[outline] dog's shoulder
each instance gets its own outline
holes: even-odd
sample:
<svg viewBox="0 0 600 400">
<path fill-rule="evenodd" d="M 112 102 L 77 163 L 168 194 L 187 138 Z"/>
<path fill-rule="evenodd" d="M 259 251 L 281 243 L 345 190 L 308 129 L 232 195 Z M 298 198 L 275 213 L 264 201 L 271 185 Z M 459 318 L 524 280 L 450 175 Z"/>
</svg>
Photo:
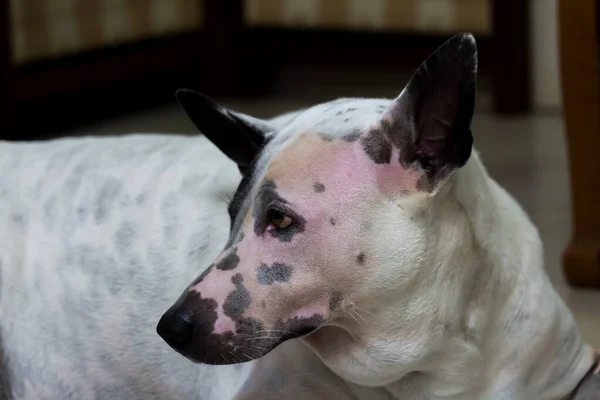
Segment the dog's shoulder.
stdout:
<svg viewBox="0 0 600 400">
<path fill-rule="evenodd" d="M 180 287 L 202 271 L 198 269 L 214 256 L 213 245 L 226 239 L 227 214 L 223 202 L 237 186 L 239 175 L 235 166 L 202 136 L 189 137 L 165 135 L 131 135 L 122 137 L 68 139 L 34 143 L 0 144 L 0 167 L 10 172 L 0 176 L 0 190 L 6 200 L 0 203 L 0 239 L 1 284 L 0 326 L 5 327 L 3 339 L 12 376 L 18 377 L 11 383 L 15 396 L 41 398 L 47 390 L 61 398 L 84 398 L 87 392 L 114 398 L 161 398 L 186 397 L 201 390 L 203 369 L 190 370 L 185 360 L 164 353 L 154 326 L 161 310 L 178 294 Z M 177 384 L 158 377 L 181 376 Z M 103 381 L 114 381 L 112 385 L 98 385 Z"/>
</svg>

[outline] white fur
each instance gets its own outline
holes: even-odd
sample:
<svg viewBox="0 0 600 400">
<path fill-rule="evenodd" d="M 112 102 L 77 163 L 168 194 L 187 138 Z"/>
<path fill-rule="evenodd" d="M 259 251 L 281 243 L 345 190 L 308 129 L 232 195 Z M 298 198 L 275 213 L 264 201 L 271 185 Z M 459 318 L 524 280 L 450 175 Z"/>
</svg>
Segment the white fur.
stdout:
<svg viewBox="0 0 600 400">
<path fill-rule="evenodd" d="M 582 342 L 571 315 L 545 275 L 538 233 L 517 203 L 488 176 L 476 154 L 434 196 L 380 204 L 372 209 L 372 222 L 380 229 L 369 245 L 380 256 L 379 274 L 365 285 L 377 306 L 368 317 L 360 340 L 331 338 L 326 327 L 305 341 L 334 374 L 325 373 L 318 359 L 298 340 L 279 347 L 261 361 L 236 366 L 212 367 L 193 364 L 171 350 L 155 333 L 155 324 L 185 286 L 212 261 L 227 239 L 229 223 L 223 202 L 234 190 L 240 178 L 235 166 L 202 137 L 137 135 L 120 138 L 89 138 L 25 144 L 0 143 L 0 333 L 8 361 L 12 393 L 16 399 L 231 399 L 251 375 L 236 399 L 265 398 L 268 394 L 253 397 L 254 390 L 277 374 L 288 374 L 282 390 L 289 398 L 301 398 L 307 387 L 296 378 L 302 370 L 318 389 L 312 398 L 407 399 L 563 399 L 570 393 L 592 364 L 592 349 Z M 298 360 L 297 370 L 281 367 L 289 359 Z M 286 124 L 295 118 L 290 114 L 276 121 Z"/>
</svg>

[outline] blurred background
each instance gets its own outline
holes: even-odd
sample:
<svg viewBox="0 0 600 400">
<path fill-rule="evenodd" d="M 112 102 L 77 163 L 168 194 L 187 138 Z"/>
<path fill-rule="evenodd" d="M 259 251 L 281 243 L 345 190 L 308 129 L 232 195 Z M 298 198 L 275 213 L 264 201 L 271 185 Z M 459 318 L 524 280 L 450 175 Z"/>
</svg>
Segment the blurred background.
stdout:
<svg viewBox="0 0 600 400">
<path fill-rule="evenodd" d="M 519 200 L 539 228 L 545 243 L 548 273 L 557 288 L 571 306 L 586 337 L 600 347 L 600 259 L 600 160 L 600 132 L 596 26 L 598 3 L 594 0 L 0 0 L 0 139 L 15 140 L 45 139 L 64 136 L 111 135 L 138 132 L 192 134 L 196 131 L 174 101 L 173 90 L 184 86 L 207 93 L 227 106 L 260 117 L 269 117 L 285 111 L 344 96 L 397 97 L 412 73 L 429 54 L 453 34 L 463 31 L 475 33 L 480 49 L 480 74 L 477 111 L 473 128 L 477 148 L 492 175 Z"/>
</svg>

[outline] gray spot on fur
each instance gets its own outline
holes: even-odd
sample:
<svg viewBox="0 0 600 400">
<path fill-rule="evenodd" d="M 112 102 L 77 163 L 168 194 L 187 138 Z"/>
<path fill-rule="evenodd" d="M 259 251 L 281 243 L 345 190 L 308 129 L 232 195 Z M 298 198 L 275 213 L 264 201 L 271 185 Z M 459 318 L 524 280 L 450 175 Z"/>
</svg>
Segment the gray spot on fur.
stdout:
<svg viewBox="0 0 600 400">
<path fill-rule="evenodd" d="M 353 142 L 357 140 L 361 137 L 362 133 L 362 131 L 358 129 L 356 129 L 351 132 L 343 136 L 342 139 L 348 142 Z"/>
<path fill-rule="evenodd" d="M 171 192 L 165 196 L 162 202 L 161 209 L 161 213 L 163 218 L 164 228 L 164 238 L 167 243 L 173 243 L 177 236 L 176 234 L 180 226 L 179 215 L 177 208 L 179 203 L 179 197 L 175 193 Z"/>
<path fill-rule="evenodd" d="M 333 218 L 330 219 L 330 224 L 334 226 L 336 225 L 336 220 Z"/>
<path fill-rule="evenodd" d="M 135 231 L 134 227 L 132 223 L 128 221 L 124 221 L 116 232 L 114 238 L 115 246 L 117 250 L 120 254 L 124 254 L 128 252 L 132 244 L 135 239 Z"/>
<path fill-rule="evenodd" d="M 224 314 L 233 319 L 238 318 L 243 314 L 250 305 L 251 301 L 251 297 L 250 294 L 243 284 L 243 279 L 242 275 L 238 273 L 231 278 L 232 284 L 233 282 L 237 289 L 230 293 L 223 304 Z"/>
<path fill-rule="evenodd" d="M 140 206 L 144 205 L 146 201 L 146 198 L 144 193 L 139 194 L 136 199 L 136 204 Z"/>
<path fill-rule="evenodd" d="M 50 232 L 53 230 L 54 224 L 56 217 L 57 208 L 57 204 L 56 197 L 52 196 L 44 202 L 43 206 L 43 219 L 44 225 L 47 231 Z"/>
<path fill-rule="evenodd" d="M 313 185 L 313 190 L 318 193 L 323 193 L 325 190 L 325 185 L 319 182 L 315 182 Z"/>
<path fill-rule="evenodd" d="M 357 260 L 358 264 L 364 264 L 365 260 L 365 254 L 361 252 L 357 257 Z"/>
<path fill-rule="evenodd" d="M 320 132 L 319 134 L 318 132 L 319 137 L 323 140 L 327 142 L 332 142 L 334 139 L 334 137 L 325 133 Z"/>
<path fill-rule="evenodd" d="M 288 282 L 292 274 L 293 269 L 292 267 L 282 263 L 273 263 L 271 267 L 269 267 L 265 264 L 261 264 L 258 269 L 257 274 L 257 279 L 259 283 L 266 285 L 270 285 L 276 282 Z"/>
<path fill-rule="evenodd" d="M 112 207 L 113 207 L 116 200 L 123 188 L 123 182 L 115 178 L 107 178 L 104 184 L 98 193 L 96 201 L 96 208 L 94 217 L 97 224 L 101 224 L 107 221 L 110 215 Z"/>
<path fill-rule="evenodd" d="M 24 214 L 17 213 L 13 213 L 11 217 L 12 220 L 14 224 L 20 226 L 18 227 L 22 228 L 24 227 L 25 219 L 23 215 Z"/>
<path fill-rule="evenodd" d="M 333 292 L 329 300 L 329 308 L 332 312 L 333 311 L 339 308 L 343 299 L 341 292 L 337 291 Z"/>
</svg>

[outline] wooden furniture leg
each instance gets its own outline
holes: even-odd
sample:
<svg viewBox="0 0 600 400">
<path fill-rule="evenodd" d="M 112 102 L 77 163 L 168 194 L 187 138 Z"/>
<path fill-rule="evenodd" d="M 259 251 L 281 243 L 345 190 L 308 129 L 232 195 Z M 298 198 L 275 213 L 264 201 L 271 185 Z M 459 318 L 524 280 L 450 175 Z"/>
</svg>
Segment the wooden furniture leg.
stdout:
<svg viewBox="0 0 600 400">
<path fill-rule="evenodd" d="M 5 138 L 9 131 L 11 135 L 14 128 L 13 124 L 14 112 L 14 108 L 13 93 L 11 87 L 11 60 L 10 25 L 9 17 L 10 13 L 8 0 L 0 0 L 0 125 L 0 139 Z"/>
<path fill-rule="evenodd" d="M 505 115 L 526 113 L 531 111 L 531 82 L 530 78 L 529 1 L 521 0 L 493 0 L 493 36 L 492 40 L 493 62 L 491 70 L 493 97 L 493 106 L 494 112 Z"/>
<path fill-rule="evenodd" d="M 559 0 L 560 56 L 565 120 L 569 155 L 571 187 L 574 219 L 574 235 L 563 256 L 564 270 L 567 279 L 570 284 L 581 287 L 600 287 L 600 85 L 598 69 L 598 57 L 597 16 L 599 9 L 598 0 Z"/>
</svg>

